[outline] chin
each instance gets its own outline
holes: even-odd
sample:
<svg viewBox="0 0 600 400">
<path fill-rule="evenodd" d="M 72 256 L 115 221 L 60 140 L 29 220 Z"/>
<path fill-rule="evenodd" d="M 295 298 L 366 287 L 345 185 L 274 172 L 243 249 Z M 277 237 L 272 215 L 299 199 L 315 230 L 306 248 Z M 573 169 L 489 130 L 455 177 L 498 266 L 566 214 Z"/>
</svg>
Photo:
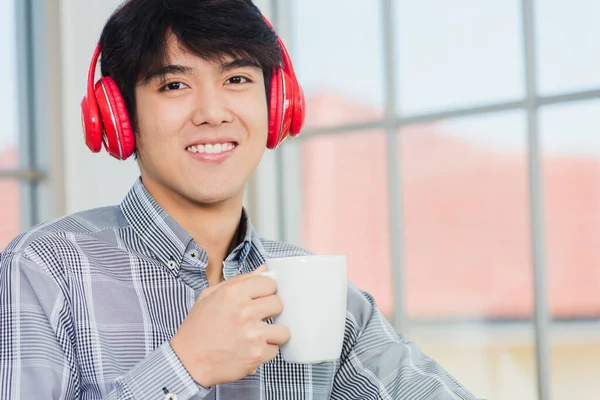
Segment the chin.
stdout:
<svg viewBox="0 0 600 400">
<path fill-rule="evenodd" d="M 213 192 L 209 192 L 195 193 L 187 197 L 198 205 L 208 206 L 212 206 L 222 204 L 227 202 L 232 201 L 238 197 L 237 193 L 233 193 L 218 191 Z"/>
<path fill-rule="evenodd" d="M 185 180 L 177 180 L 169 185 L 172 191 L 178 194 L 181 199 L 188 202 L 192 205 L 203 206 L 210 206 L 234 202 L 242 202 L 245 188 L 245 181 L 241 179 L 219 179 L 221 174 L 217 174 L 208 177 L 206 173 L 199 175 L 187 177 Z M 195 185 L 186 185 L 185 182 L 195 182 Z"/>
</svg>

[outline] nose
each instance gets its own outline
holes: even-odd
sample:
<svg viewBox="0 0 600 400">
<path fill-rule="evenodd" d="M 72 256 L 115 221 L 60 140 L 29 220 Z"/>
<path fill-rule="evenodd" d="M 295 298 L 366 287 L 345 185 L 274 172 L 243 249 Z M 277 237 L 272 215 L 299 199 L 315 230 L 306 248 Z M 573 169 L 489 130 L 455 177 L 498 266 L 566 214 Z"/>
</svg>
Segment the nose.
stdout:
<svg viewBox="0 0 600 400">
<path fill-rule="evenodd" d="M 225 97 L 219 95 L 219 91 L 209 87 L 205 87 L 196 91 L 194 113 L 192 117 L 192 122 L 198 126 L 203 125 L 218 126 L 224 123 L 232 122 L 233 118 L 233 115 L 229 109 Z"/>
</svg>

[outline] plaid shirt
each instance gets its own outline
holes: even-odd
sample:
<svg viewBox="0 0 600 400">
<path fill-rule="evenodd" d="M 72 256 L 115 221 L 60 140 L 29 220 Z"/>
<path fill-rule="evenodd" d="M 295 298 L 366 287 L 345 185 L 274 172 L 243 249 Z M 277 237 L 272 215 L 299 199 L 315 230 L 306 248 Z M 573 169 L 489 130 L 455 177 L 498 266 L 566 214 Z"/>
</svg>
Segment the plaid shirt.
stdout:
<svg viewBox="0 0 600 400">
<path fill-rule="evenodd" d="M 194 382 L 168 343 L 207 284 L 206 276 L 207 256 L 188 233 L 157 204 L 138 179 L 121 205 L 82 212 L 34 228 L 18 236 L 0 253 L 0 399 L 138 399 L 142 400 L 235 399 L 243 400 L 274 399 L 475 399 L 435 362 L 423 354 L 416 345 L 397 334 L 380 312 L 373 298 L 349 283 L 346 331 L 342 355 L 339 361 L 310 365 L 288 364 L 278 356 L 255 373 L 236 382 L 207 389 Z M 242 219 L 244 238 L 222 264 L 225 279 L 254 270 L 268 258 L 309 254 L 305 250 L 283 243 L 258 238 L 244 212 Z"/>
</svg>

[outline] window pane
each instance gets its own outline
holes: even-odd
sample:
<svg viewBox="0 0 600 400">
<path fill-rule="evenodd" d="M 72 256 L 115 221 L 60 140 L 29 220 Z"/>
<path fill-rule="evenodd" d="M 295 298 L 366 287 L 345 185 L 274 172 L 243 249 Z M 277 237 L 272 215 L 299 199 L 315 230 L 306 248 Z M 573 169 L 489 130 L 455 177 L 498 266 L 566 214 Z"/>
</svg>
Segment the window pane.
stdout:
<svg viewBox="0 0 600 400">
<path fill-rule="evenodd" d="M 600 393 L 600 383 L 597 378 L 600 374 L 600 300 L 599 290 L 600 286 L 600 134 L 600 100 L 550 106 L 541 110 L 540 121 L 543 155 L 544 179 L 549 302 L 551 314 L 555 322 L 552 332 L 552 375 L 553 395 L 557 398 L 565 398 L 577 392 L 579 398 L 594 398 Z"/>
<path fill-rule="evenodd" d="M 448 369 L 480 397 L 499 400 L 532 399 L 535 393 L 534 337 L 531 323 L 533 291 L 529 230 L 526 117 L 521 111 L 451 120 L 401 129 L 401 162 L 405 249 L 405 282 L 407 314 L 418 328 L 411 339 L 425 343 L 424 350 L 434 358 L 447 361 Z"/>
<path fill-rule="evenodd" d="M 303 246 L 316 253 L 346 253 L 349 278 L 360 288 L 370 293 L 376 298 L 383 313 L 389 317 L 392 310 L 392 303 L 389 234 L 389 216 L 387 180 L 385 135 L 380 131 L 312 137 L 302 142 L 302 198 Z"/>
<path fill-rule="evenodd" d="M 293 0 L 293 44 L 290 49 L 298 77 L 305 93 L 307 103 L 306 114 L 307 126 L 327 126 L 375 119 L 383 115 L 384 83 L 383 64 L 384 60 L 381 18 L 382 13 L 379 1 L 348 0 Z"/>
<path fill-rule="evenodd" d="M 524 73 L 522 47 L 521 0 L 490 1 L 470 0 L 437 0 L 399 1 L 395 2 L 395 23 L 399 74 L 398 84 L 399 112 L 403 114 L 423 113 L 429 111 L 477 105 L 484 103 L 515 100 L 524 97 Z"/>
<path fill-rule="evenodd" d="M 18 137 L 17 105 L 18 103 L 16 89 L 18 81 L 17 77 L 16 60 L 16 37 L 14 0 L 2 0 L 1 7 L 3 11 L 0 15 L 0 54 L 5 55 L 3 62 L 0 62 L 0 76 L 5 77 L 3 85 L 3 90 L 0 91 L 0 120 L 3 122 L 0 125 L 0 169 L 9 169 L 17 167 L 18 163 L 17 149 Z"/>
<path fill-rule="evenodd" d="M 0 197 L 0 250 L 4 248 L 20 231 L 20 204 L 19 200 L 20 186 L 18 180 L 12 180 L 0 179 L 0 193 L 3 193 Z"/>
<path fill-rule="evenodd" d="M 535 348 L 533 323 L 528 322 L 496 323 L 442 323 L 412 324 L 409 333 L 409 338 L 420 346 L 423 352 L 438 362 L 479 399 L 500 400 L 537 400 Z M 562 400 L 580 397 L 555 397 L 553 392 L 553 398 Z M 438 301 L 446 300 L 440 295 Z"/>
<path fill-rule="evenodd" d="M 598 21 L 600 14 L 600 3 L 596 0 L 540 0 L 534 2 L 536 6 L 536 16 L 538 56 L 539 86 L 540 92 L 545 95 L 554 94 L 567 91 L 600 88 L 600 55 L 598 41 L 600 34 L 600 25 Z"/>
</svg>

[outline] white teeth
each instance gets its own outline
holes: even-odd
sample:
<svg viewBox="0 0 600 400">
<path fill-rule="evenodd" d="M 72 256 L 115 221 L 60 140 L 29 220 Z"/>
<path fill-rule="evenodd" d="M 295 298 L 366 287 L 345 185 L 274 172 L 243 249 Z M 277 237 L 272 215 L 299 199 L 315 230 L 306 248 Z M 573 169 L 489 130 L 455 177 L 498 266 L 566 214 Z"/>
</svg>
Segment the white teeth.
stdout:
<svg viewBox="0 0 600 400">
<path fill-rule="evenodd" d="M 224 143 L 222 144 L 211 144 L 190 146 L 185 149 L 188 151 L 194 153 L 198 153 L 217 154 L 231 150 L 235 148 L 235 143 Z"/>
</svg>

